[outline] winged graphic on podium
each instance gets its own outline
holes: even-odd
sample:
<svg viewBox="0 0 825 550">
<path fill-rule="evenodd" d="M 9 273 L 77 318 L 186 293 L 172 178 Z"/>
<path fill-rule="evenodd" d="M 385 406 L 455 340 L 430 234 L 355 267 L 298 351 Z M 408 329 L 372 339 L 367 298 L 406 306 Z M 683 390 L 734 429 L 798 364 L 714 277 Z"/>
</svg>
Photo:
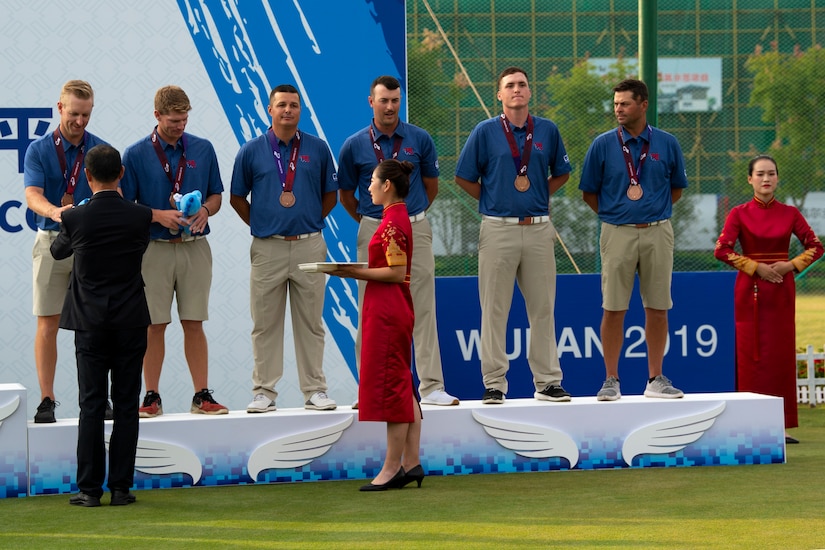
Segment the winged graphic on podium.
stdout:
<svg viewBox="0 0 825 550">
<path fill-rule="evenodd" d="M 135 470 L 149 475 L 162 474 L 188 474 L 192 479 L 192 485 L 196 485 L 202 476 L 202 464 L 198 456 L 188 448 L 178 445 L 163 441 L 153 441 L 139 438 L 137 445 L 136 453 Z M 106 433 L 105 438 L 105 445 L 108 452 L 111 433 Z"/>
<path fill-rule="evenodd" d="M 11 416 L 17 409 L 19 405 L 20 400 L 20 396 L 15 396 L 10 402 L 4 405 L 0 406 L 0 427 L 2 424 L 3 420 Z"/>
<path fill-rule="evenodd" d="M 529 458 L 548 458 L 559 457 L 567 459 L 571 469 L 578 463 L 579 451 L 576 442 L 564 432 L 550 427 L 524 423 L 499 420 L 480 413 L 474 410 L 472 413 L 475 420 L 481 424 L 486 432 L 502 446 L 513 451 L 517 454 Z"/>
<path fill-rule="evenodd" d="M 633 431 L 625 437 L 622 449 L 622 457 L 627 465 L 631 467 L 634 457 L 646 454 L 669 454 L 677 452 L 700 439 L 712 426 L 725 409 L 725 401 L 711 409 L 653 423 Z M 473 410 L 473 417 L 501 446 L 527 458 L 548 458 L 559 457 L 568 460 L 571 469 L 575 467 L 579 459 L 578 445 L 571 436 L 552 427 L 521 422 L 503 421 Z"/>
<path fill-rule="evenodd" d="M 278 438 L 261 445 L 252 452 L 247 467 L 249 476 L 255 481 L 262 471 L 274 468 L 296 468 L 306 465 L 327 452 L 335 442 L 339 440 L 343 433 L 353 423 L 353 415 L 346 415 L 346 417 L 337 423 L 292 435 Z"/>
<path fill-rule="evenodd" d="M 635 457 L 645 454 L 668 454 L 677 452 L 701 438 L 707 430 L 711 428 L 717 418 L 725 409 L 725 402 L 721 402 L 718 406 L 706 411 L 663 421 L 656 422 L 635 430 L 626 437 L 622 449 L 622 456 L 629 467 Z"/>
</svg>

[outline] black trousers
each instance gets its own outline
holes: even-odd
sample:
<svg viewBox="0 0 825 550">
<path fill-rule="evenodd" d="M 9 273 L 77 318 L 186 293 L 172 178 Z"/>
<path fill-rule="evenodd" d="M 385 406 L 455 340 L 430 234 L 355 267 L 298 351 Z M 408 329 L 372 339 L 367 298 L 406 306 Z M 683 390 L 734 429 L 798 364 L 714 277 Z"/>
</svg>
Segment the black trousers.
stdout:
<svg viewBox="0 0 825 550">
<path fill-rule="evenodd" d="M 139 417 L 142 365 L 147 343 L 147 331 L 145 327 L 131 329 L 75 331 L 75 338 L 80 414 L 78 429 L 77 462 L 77 487 L 82 492 L 99 498 L 103 492 L 102 487 L 106 472 L 106 453 L 104 439 L 104 423 L 106 402 L 109 395 L 109 376 L 111 372 L 111 394 L 113 409 L 113 427 L 110 439 L 108 489 L 128 491 L 134 483 L 134 468 L 139 426 Z"/>
</svg>

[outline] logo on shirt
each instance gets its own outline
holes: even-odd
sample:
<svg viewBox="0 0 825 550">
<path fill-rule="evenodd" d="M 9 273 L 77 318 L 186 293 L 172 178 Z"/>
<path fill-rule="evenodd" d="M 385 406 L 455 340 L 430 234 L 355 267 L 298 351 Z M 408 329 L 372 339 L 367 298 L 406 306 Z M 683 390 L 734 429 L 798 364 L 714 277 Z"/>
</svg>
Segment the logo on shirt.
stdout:
<svg viewBox="0 0 825 550">
<path fill-rule="evenodd" d="M 403 149 L 405 155 L 410 156 L 414 155 L 415 151 L 414 152 L 414 148 L 410 147 L 404 147 Z"/>
<path fill-rule="evenodd" d="M 543 151 L 543 143 L 539 142 L 535 142 L 537 143 L 534 143 L 534 148 L 539 151 Z"/>
<path fill-rule="evenodd" d="M 659 159 L 659 154 L 657 153 L 650 153 L 650 156 L 651 160 L 656 161 L 660 160 Z"/>
<path fill-rule="evenodd" d="M 187 167 L 188 168 L 192 168 L 193 170 L 196 166 L 196 161 L 193 159 L 187 159 L 186 163 Z"/>
<path fill-rule="evenodd" d="M 310 161 L 310 156 L 308 155 L 299 155 L 299 161 L 303 163 L 309 163 Z"/>
</svg>

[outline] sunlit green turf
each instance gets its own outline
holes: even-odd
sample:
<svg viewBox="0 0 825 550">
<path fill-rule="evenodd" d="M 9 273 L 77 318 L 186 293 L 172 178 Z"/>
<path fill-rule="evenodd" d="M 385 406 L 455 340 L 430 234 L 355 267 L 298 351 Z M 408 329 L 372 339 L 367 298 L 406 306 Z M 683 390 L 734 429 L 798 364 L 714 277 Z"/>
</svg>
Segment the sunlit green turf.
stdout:
<svg viewBox="0 0 825 550">
<path fill-rule="evenodd" d="M 800 407 L 800 427 L 792 431 L 803 443 L 787 447 L 787 464 L 750 466 L 649 469 L 428 477 L 420 490 L 413 487 L 380 493 L 360 493 L 358 481 L 137 491 L 138 503 L 125 507 L 76 508 L 68 505 L 68 495 L 0 500 L 0 548 L 393 548 L 651 548 L 825 548 L 825 523 L 822 519 L 822 475 L 825 470 L 825 408 Z"/>
</svg>

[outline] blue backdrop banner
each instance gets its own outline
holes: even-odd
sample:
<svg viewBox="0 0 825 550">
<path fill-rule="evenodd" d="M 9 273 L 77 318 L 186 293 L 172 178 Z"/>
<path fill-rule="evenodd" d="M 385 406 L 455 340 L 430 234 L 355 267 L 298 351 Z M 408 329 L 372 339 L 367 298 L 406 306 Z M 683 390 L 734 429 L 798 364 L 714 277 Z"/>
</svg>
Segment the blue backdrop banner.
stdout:
<svg viewBox="0 0 825 550">
<path fill-rule="evenodd" d="M 735 350 L 732 294 L 735 272 L 674 272 L 672 290 L 674 306 L 669 315 L 669 339 L 664 361 L 664 373 L 684 392 L 727 392 L 735 389 Z M 564 375 L 563 386 L 574 396 L 595 395 L 605 377 L 599 330 L 602 312 L 599 274 L 558 275 L 555 313 L 558 350 Z M 480 367 L 480 312 L 477 277 L 437 278 L 436 285 L 438 326 L 446 389 L 461 399 L 480 399 L 484 391 Z M 621 393 L 631 395 L 643 393 L 647 377 L 647 355 L 644 337 L 644 313 L 638 293 L 638 280 L 625 321 L 625 340 L 620 360 Z M 510 362 L 508 398 L 532 397 L 534 388 L 527 360 L 528 326 L 523 299 L 516 286 L 507 329 L 507 351 Z"/>
</svg>

